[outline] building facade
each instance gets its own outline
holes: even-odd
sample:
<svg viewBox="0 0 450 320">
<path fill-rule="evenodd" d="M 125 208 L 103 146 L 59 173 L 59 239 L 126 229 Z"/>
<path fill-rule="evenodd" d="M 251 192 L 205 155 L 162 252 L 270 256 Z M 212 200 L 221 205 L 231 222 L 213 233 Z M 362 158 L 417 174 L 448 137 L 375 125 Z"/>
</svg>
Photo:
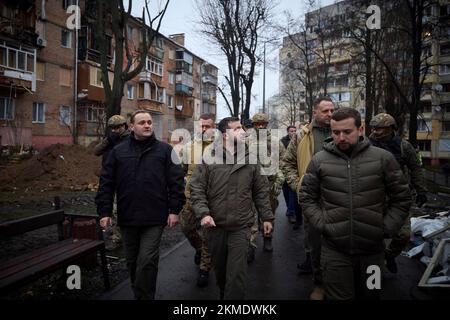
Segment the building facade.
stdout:
<svg viewBox="0 0 450 320">
<path fill-rule="evenodd" d="M 0 145 L 30 147 L 40 150 L 55 143 L 90 145 L 104 134 L 106 121 L 105 96 L 100 65 L 100 54 L 95 36 L 95 20 L 84 13 L 92 11 L 96 1 L 73 1 L 65 0 L 45 1 L 33 0 L 16 2 L 8 0 L 0 0 Z M 147 56 L 144 68 L 137 76 L 126 83 L 121 104 L 121 115 L 128 116 L 137 109 L 146 109 L 152 113 L 157 137 L 169 142 L 171 132 L 178 128 L 193 129 L 193 123 L 204 111 L 216 115 L 217 68 L 194 54 L 184 47 L 184 35 L 165 36 L 158 33 Z M 129 18 L 126 29 L 129 48 L 138 48 L 142 38 L 141 34 L 142 24 L 139 18 Z M 105 37 L 108 44 L 107 55 L 110 82 L 112 83 L 115 58 L 114 50 L 115 40 L 110 31 L 106 30 Z M 66 9 L 77 2 L 81 11 L 81 28 L 77 30 L 68 29 L 66 23 L 72 12 Z"/>
<path fill-rule="evenodd" d="M 280 69 L 280 93 L 285 105 L 294 100 L 296 105 L 299 105 L 298 122 L 308 121 L 307 109 L 306 105 L 311 105 L 312 97 L 325 94 L 332 98 L 337 106 L 349 106 L 358 109 L 364 119 L 366 114 L 365 65 L 361 66 L 360 60 L 364 50 L 360 42 L 354 41 L 345 26 L 355 8 L 352 1 L 346 0 L 306 13 L 304 28 L 298 33 L 285 37 L 279 53 Z M 421 98 L 422 109 L 418 118 L 418 127 L 417 140 L 423 156 L 434 163 L 450 160 L 450 12 L 450 0 L 439 0 L 424 13 L 423 55 L 427 57 L 429 67 L 425 75 Z M 410 69 L 401 66 L 405 60 L 411 60 L 410 53 L 399 50 L 394 54 L 383 59 L 391 65 L 392 70 L 399 72 L 399 77 L 412 78 Z M 375 87 L 376 110 L 381 111 L 392 102 L 388 90 Z M 381 78 L 376 80 L 382 85 L 389 80 L 389 75 L 382 71 L 383 67 L 378 63 L 376 73 Z M 384 40 L 386 46 L 393 46 L 388 39 L 390 35 L 386 32 Z M 405 119 L 406 138 L 409 120 Z"/>
</svg>

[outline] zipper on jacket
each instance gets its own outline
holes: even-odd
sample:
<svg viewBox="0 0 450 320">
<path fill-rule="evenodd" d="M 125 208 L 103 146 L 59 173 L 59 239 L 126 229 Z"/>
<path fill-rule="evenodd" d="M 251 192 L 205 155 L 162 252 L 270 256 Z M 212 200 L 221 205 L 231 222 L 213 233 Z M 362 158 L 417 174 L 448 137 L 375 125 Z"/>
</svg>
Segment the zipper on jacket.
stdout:
<svg viewBox="0 0 450 320">
<path fill-rule="evenodd" d="M 353 211 L 352 194 L 351 169 L 350 158 L 347 165 L 349 181 L 349 185 L 350 205 L 350 249 L 350 254 L 353 254 Z"/>
</svg>

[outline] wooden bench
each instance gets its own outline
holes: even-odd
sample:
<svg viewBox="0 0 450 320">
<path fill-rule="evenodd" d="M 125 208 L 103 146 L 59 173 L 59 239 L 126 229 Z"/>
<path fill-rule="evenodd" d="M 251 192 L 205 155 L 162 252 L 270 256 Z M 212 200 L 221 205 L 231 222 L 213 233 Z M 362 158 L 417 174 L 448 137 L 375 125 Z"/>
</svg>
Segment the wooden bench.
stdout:
<svg viewBox="0 0 450 320">
<path fill-rule="evenodd" d="M 33 281 L 45 275 L 67 266 L 76 262 L 81 258 L 96 252 L 100 252 L 105 290 L 110 288 L 108 271 L 105 250 L 105 245 L 103 240 L 80 239 L 63 239 L 63 224 L 65 217 L 69 217 L 70 226 L 72 226 L 75 217 L 87 217 L 84 215 L 65 215 L 63 210 L 58 210 L 27 218 L 13 221 L 0 224 L 0 240 L 56 224 L 58 227 L 58 242 L 22 255 L 0 262 L 0 293 L 4 293 Z M 102 231 L 98 228 L 99 239 L 102 239 Z M 87 216 L 90 218 L 95 218 L 98 226 L 98 216 Z"/>
</svg>

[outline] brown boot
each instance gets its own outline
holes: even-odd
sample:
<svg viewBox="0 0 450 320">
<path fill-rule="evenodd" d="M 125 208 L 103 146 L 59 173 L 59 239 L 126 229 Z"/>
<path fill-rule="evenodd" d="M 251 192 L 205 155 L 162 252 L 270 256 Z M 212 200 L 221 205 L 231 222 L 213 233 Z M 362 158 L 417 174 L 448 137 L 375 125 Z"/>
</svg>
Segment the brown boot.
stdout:
<svg viewBox="0 0 450 320">
<path fill-rule="evenodd" d="M 319 286 L 315 286 L 311 294 L 310 295 L 310 300 L 324 300 L 325 298 L 325 290 L 324 288 Z"/>
</svg>

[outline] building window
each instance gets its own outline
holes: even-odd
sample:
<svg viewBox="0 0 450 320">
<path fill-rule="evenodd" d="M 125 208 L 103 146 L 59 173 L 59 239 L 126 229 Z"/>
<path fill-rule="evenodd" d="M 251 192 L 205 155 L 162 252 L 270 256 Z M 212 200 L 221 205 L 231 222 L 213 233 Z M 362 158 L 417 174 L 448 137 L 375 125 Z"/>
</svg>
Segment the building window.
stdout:
<svg viewBox="0 0 450 320">
<path fill-rule="evenodd" d="M 152 73 L 162 77 L 163 73 L 163 67 L 162 63 L 150 58 L 147 58 L 147 60 L 146 69 Z"/>
<path fill-rule="evenodd" d="M 45 123 L 45 107 L 44 103 L 36 102 L 34 102 L 33 105 L 32 122 L 35 123 Z"/>
<path fill-rule="evenodd" d="M 132 40 L 133 38 L 133 27 L 129 26 L 127 26 L 127 36 L 128 40 Z"/>
<path fill-rule="evenodd" d="M 127 87 L 127 97 L 129 100 L 133 100 L 134 98 L 135 86 L 133 85 L 128 84 Z"/>
<path fill-rule="evenodd" d="M 45 63 L 41 62 L 37 62 L 36 73 L 36 80 L 43 81 L 45 80 Z"/>
<path fill-rule="evenodd" d="M 103 88 L 102 75 L 101 69 L 94 67 L 91 66 L 90 69 L 90 85 L 94 86 L 101 87 Z M 113 80 L 113 73 L 109 71 L 108 74 L 109 81 L 111 86 L 112 86 Z"/>
<path fill-rule="evenodd" d="M 60 106 L 59 115 L 60 113 L 60 123 L 61 125 L 70 126 L 71 122 L 71 110 L 70 106 Z"/>
<path fill-rule="evenodd" d="M 450 132 L 450 121 L 442 121 L 442 131 L 445 132 Z"/>
<path fill-rule="evenodd" d="M 169 108 L 173 108 L 173 96 L 171 95 L 167 95 L 167 105 Z"/>
<path fill-rule="evenodd" d="M 12 120 L 14 117 L 14 100 L 7 97 L 0 97 L 0 119 L 3 120 Z"/>
<path fill-rule="evenodd" d="M 71 87 L 71 71 L 68 69 L 64 68 L 60 68 L 60 82 L 59 80 L 60 85 L 65 86 Z"/>
<path fill-rule="evenodd" d="M 431 140 L 419 140 L 417 141 L 419 148 L 419 150 L 422 151 L 431 151 Z"/>
<path fill-rule="evenodd" d="M 175 78 L 174 73 L 170 72 L 168 74 L 168 83 L 172 85 L 175 83 Z"/>
<path fill-rule="evenodd" d="M 62 29 L 61 32 L 61 46 L 67 48 L 71 48 L 72 42 L 72 35 L 71 31 L 64 29 Z"/>
<path fill-rule="evenodd" d="M 98 108 L 88 107 L 86 110 L 86 121 L 89 122 L 98 122 L 100 119 L 101 121 L 104 119 L 105 115 L 104 109 Z"/>
<path fill-rule="evenodd" d="M 139 83 L 138 92 L 138 99 L 144 99 L 145 97 L 145 84 L 143 83 Z"/>
<path fill-rule="evenodd" d="M 173 131 L 174 129 L 174 124 L 173 119 L 168 119 L 168 131 Z"/>
<path fill-rule="evenodd" d="M 427 132 L 431 130 L 431 122 L 426 122 L 426 121 L 422 119 L 418 119 L 417 122 L 417 131 L 420 132 Z"/>
<path fill-rule="evenodd" d="M 169 50 L 169 58 L 170 60 L 174 60 L 175 58 L 175 50 Z"/>
<path fill-rule="evenodd" d="M 441 64 L 440 67 L 439 71 L 440 75 L 446 75 L 450 74 L 450 64 Z"/>
<path fill-rule="evenodd" d="M 445 103 L 447 104 L 441 104 L 441 106 L 442 110 L 446 113 L 450 113 L 450 103 Z"/>
<path fill-rule="evenodd" d="M 15 48 L 8 47 L 0 43 L 0 65 L 5 67 L 18 70 L 21 72 L 25 71 L 30 72 L 35 72 L 35 68 L 34 63 L 35 55 L 33 50 L 24 48 L 19 49 Z"/>
</svg>

